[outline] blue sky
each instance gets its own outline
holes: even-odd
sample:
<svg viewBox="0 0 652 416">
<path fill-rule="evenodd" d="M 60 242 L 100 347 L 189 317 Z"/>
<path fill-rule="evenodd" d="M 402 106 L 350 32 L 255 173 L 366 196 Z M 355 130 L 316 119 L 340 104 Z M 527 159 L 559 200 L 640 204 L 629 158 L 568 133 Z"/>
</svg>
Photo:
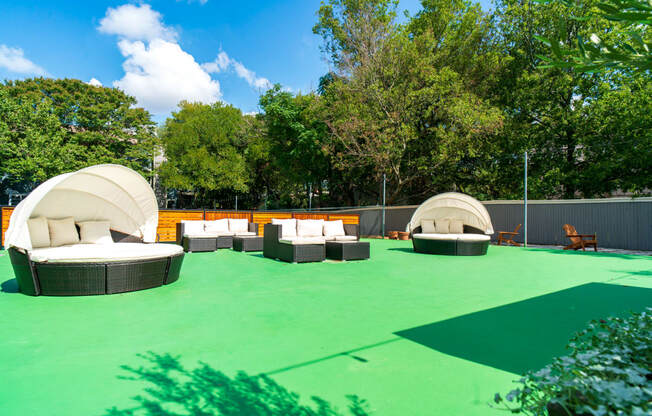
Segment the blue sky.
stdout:
<svg viewBox="0 0 652 416">
<path fill-rule="evenodd" d="M 144 2 L 114 1 L 94 1 L 0 0 L 0 79 L 18 79 L 41 74 L 58 78 L 76 78 L 87 82 L 93 79 L 106 86 L 118 86 L 137 98 L 140 104 L 155 114 L 156 121 L 163 121 L 180 99 L 211 101 L 219 99 L 249 112 L 257 111 L 259 93 L 273 83 L 279 83 L 295 92 L 314 89 L 320 76 L 329 70 L 319 51 L 320 39 L 310 31 L 315 22 L 320 0 L 251 0 L 246 2 L 219 0 L 156 0 Z M 419 9 L 420 0 L 402 0 L 399 7 L 414 13 Z"/>
</svg>

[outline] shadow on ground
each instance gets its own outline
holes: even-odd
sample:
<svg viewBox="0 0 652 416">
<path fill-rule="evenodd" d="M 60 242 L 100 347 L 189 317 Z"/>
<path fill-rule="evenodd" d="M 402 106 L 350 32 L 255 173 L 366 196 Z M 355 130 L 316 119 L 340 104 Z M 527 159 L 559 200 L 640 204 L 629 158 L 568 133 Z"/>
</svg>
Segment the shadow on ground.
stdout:
<svg viewBox="0 0 652 416">
<path fill-rule="evenodd" d="M 115 407 L 106 411 L 105 416 L 151 416 L 178 415 L 182 414 L 208 416 L 342 416 L 346 414 L 353 416 L 368 416 L 366 402 L 353 395 L 346 397 L 349 401 L 348 412 L 342 414 L 328 402 L 316 396 L 311 397 L 312 403 L 307 405 L 296 393 L 289 391 L 266 375 L 251 376 L 242 371 L 232 378 L 204 363 L 193 369 L 189 370 L 182 366 L 178 358 L 167 354 L 160 355 L 150 352 L 141 356 L 146 362 L 146 366 L 136 368 L 128 366 L 121 367 L 128 374 L 118 378 L 147 383 L 143 393 L 134 397 L 135 406 L 128 409 L 119 409 Z"/>
<path fill-rule="evenodd" d="M 10 279 L 5 281 L 0 284 L 0 291 L 6 293 L 18 293 L 19 291 L 17 280 L 14 278 L 15 279 Z"/>
<path fill-rule="evenodd" d="M 554 357 L 566 354 L 565 347 L 574 333 L 585 328 L 590 320 L 614 316 L 623 316 L 632 311 L 638 312 L 652 304 L 652 289 L 597 283 L 590 283 L 557 292 L 454 318 L 396 332 L 397 335 L 447 354 L 517 374 L 523 374 L 529 370 L 537 370 L 550 363 Z"/>
</svg>

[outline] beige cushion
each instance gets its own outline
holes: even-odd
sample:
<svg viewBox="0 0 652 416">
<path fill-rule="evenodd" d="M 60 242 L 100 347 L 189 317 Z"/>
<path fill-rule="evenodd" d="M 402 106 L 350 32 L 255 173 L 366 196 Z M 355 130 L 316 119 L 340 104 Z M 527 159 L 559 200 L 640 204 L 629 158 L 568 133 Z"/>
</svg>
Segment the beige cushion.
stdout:
<svg viewBox="0 0 652 416">
<path fill-rule="evenodd" d="M 293 237 L 295 238 L 282 239 L 278 241 L 281 243 L 296 245 L 320 244 L 325 244 L 325 240 L 326 241 L 324 237 Z"/>
<path fill-rule="evenodd" d="M 256 236 L 256 234 L 255 232 L 251 232 L 248 231 L 244 232 L 240 232 L 236 233 L 236 236 L 245 237 L 252 236 Z"/>
<path fill-rule="evenodd" d="M 443 240 L 451 240 L 474 241 L 489 241 L 490 237 L 487 235 L 467 233 L 468 234 L 450 234 L 452 233 L 444 234 L 418 233 L 413 235 L 413 239 Z"/>
<path fill-rule="evenodd" d="M 50 238 L 47 218 L 43 217 L 36 218 L 27 220 L 27 224 L 30 236 L 31 242 L 33 248 L 46 247 L 50 247 Z"/>
<path fill-rule="evenodd" d="M 229 231 L 233 232 L 237 235 L 241 233 L 248 232 L 248 224 L 250 222 L 246 219 L 228 219 L 229 227 Z"/>
<path fill-rule="evenodd" d="M 436 233 L 436 229 L 434 220 L 432 219 L 424 219 L 420 222 L 422 234 L 423 233 Z"/>
<path fill-rule="evenodd" d="M 230 232 L 229 227 L 229 223 L 228 219 L 219 219 L 221 220 L 205 221 L 204 223 L 205 231 L 213 233 L 217 233 Z"/>
<path fill-rule="evenodd" d="M 451 231 L 449 230 L 450 220 L 448 219 L 438 219 L 436 220 L 435 221 L 435 232 L 438 234 L 447 234 Z"/>
<path fill-rule="evenodd" d="M 490 240 L 490 236 L 481 234 L 467 233 L 465 234 L 457 234 L 458 236 L 458 240 L 467 241 L 488 241 Z"/>
<path fill-rule="evenodd" d="M 55 247 L 72 244 L 77 244 L 79 241 L 79 237 L 73 217 L 70 217 L 62 219 L 47 219 L 50 238 L 50 246 Z"/>
<path fill-rule="evenodd" d="M 464 224 L 462 220 L 458 219 L 451 219 L 450 222 L 449 228 L 449 232 L 455 234 L 463 234 L 463 226 Z"/>
<path fill-rule="evenodd" d="M 323 235 L 324 220 L 297 220 L 297 236 L 302 237 L 322 237 Z"/>
<path fill-rule="evenodd" d="M 200 220 L 183 220 L 180 222 L 184 224 L 184 233 L 194 234 L 197 233 L 203 233 L 205 229 L 204 221 Z"/>
<path fill-rule="evenodd" d="M 88 244 L 77 244 L 58 247 L 42 248 L 33 250 L 29 252 L 30 260 L 38 262 L 48 262 L 52 263 L 61 262 L 117 262 L 122 261 L 151 259 L 172 256 L 183 252 L 183 247 L 173 244 L 151 244 L 129 243 L 115 243 L 110 245 Z"/>
<path fill-rule="evenodd" d="M 271 223 L 277 225 L 281 225 L 281 238 L 292 237 L 297 237 L 297 223 L 296 219 L 280 219 L 272 218 Z"/>
<path fill-rule="evenodd" d="M 341 236 L 345 235 L 345 231 L 343 225 L 343 220 L 336 220 L 334 221 L 324 221 L 323 228 L 323 235 L 327 237 Z"/>
<path fill-rule="evenodd" d="M 215 238 L 218 236 L 214 233 L 204 232 L 191 233 L 188 233 L 184 232 L 183 236 L 187 238 Z"/>
<path fill-rule="evenodd" d="M 356 236 L 349 235 L 346 235 L 342 236 L 337 236 L 335 237 L 335 241 L 356 241 L 358 240 Z"/>
<path fill-rule="evenodd" d="M 80 242 L 84 244 L 114 244 L 110 231 L 110 221 L 87 221 L 78 223 L 76 224 L 79 226 Z"/>
</svg>

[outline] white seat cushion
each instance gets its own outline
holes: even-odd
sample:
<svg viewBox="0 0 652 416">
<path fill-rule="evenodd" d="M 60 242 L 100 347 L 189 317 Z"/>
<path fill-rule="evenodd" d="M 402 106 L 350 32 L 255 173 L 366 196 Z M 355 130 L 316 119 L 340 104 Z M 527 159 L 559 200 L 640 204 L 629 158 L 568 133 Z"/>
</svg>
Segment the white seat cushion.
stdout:
<svg viewBox="0 0 652 416">
<path fill-rule="evenodd" d="M 302 237 L 323 237 L 323 232 L 324 220 L 297 220 L 297 236 Z"/>
<path fill-rule="evenodd" d="M 192 234 L 203 233 L 205 229 L 205 222 L 202 220 L 183 220 L 180 222 L 184 224 L 184 233 Z"/>
<path fill-rule="evenodd" d="M 297 237 L 297 219 L 280 219 L 272 218 L 271 223 L 277 225 L 281 225 L 281 238 L 293 237 Z"/>
<path fill-rule="evenodd" d="M 113 244 L 114 242 L 111 236 L 110 229 L 110 221 L 86 221 L 78 223 L 77 224 L 80 230 L 80 243 L 85 244 Z"/>
<path fill-rule="evenodd" d="M 321 244 L 325 244 L 325 237 L 294 237 L 296 238 L 282 239 L 278 241 L 281 243 L 295 245 Z"/>
<path fill-rule="evenodd" d="M 50 247 L 56 247 L 65 245 L 76 244 L 79 242 L 79 235 L 77 231 L 73 217 L 70 217 L 62 219 L 47 219 L 50 239 Z"/>
<path fill-rule="evenodd" d="M 49 232 L 48 221 L 46 217 L 40 217 L 36 218 L 27 220 L 27 224 L 30 236 L 31 242 L 33 248 L 48 247 L 50 246 L 50 237 Z"/>
<path fill-rule="evenodd" d="M 244 232 L 239 232 L 234 235 L 242 237 L 249 236 L 256 236 L 256 234 L 255 232 L 251 232 L 248 231 Z"/>
<path fill-rule="evenodd" d="M 229 231 L 234 233 L 237 235 L 241 233 L 245 233 L 249 231 L 248 228 L 249 221 L 246 219 L 233 219 L 229 218 L 228 221 Z"/>
<path fill-rule="evenodd" d="M 219 233 L 230 232 L 229 227 L 229 219 L 219 219 L 221 220 L 207 221 L 204 222 L 205 226 L 205 231 L 213 233 Z"/>
<path fill-rule="evenodd" d="M 342 236 L 337 236 L 335 237 L 335 241 L 357 241 L 358 239 L 356 236 L 346 235 Z"/>
<path fill-rule="evenodd" d="M 489 241 L 490 239 L 489 235 L 475 234 L 447 234 L 425 233 L 418 233 L 411 236 L 415 239 L 443 240 L 451 240 L 474 241 Z"/>
<path fill-rule="evenodd" d="M 56 247 L 34 249 L 29 252 L 29 256 L 32 261 L 38 262 L 61 263 L 110 262 L 114 262 L 134 260 L 142 260 L 166 257 L 182 253 L 184 249 L 180 246 L 172 244 L 150 244 L 128 243 L 115 243 L 110 245 L 88 244 L 79 244 Z"/>
<path fill-rule="evenodd" d="M 202 238 L 215 238 L 218 236 L 214 233 L 203 232 L 199 233 L 186 233 L 184 232 L 183 236 L 187 238 L 197 238 L 195 239 Z"/>
<path fill-rule="evenodd" d="M 343 225 L 343 220 L 335 220 L 333 221 L 324 221 L 323 228 L 323 235 L 327 237 L 344 236 L 345 232 Z"/>
<path fill-rule="evenodd" d="M 458 240 L 467 241 L 488 241 L 490 240 L 490 236 L 481 234 L 465 233 L 467 234 L 458 234 Z"/>
</svg>

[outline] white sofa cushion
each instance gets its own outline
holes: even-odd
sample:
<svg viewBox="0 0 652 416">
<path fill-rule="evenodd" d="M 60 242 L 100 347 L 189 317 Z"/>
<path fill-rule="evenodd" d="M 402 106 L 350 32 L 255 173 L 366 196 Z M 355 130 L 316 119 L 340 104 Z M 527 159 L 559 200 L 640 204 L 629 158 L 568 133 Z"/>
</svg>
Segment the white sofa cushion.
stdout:
<svg viewBox="0 0 652 416">
<path fill-rule="evenodd" d="M 129 243 L 115 243 L 110 245 L 88 244 L 79 244 L 30 250 L 29 255 L 31 260 L 37 262 L 48 262 L 52 263 L 61 262 L 77 262 L 81 263 L 88 262 L 114 262 L 134 260 L 142 260 L 166 257 L 182 253 L 183 247 L 173 244 L 151 244 Z"/>
<path fill-rule="evenodd" d="M 237 236 L 241 233 L 249 232 L 248 227 L 249 222 L 248 219 L 233 219 L 229 218 L 228 221 L 229 231 L 235 233 Z"/>
<path fill-rule="evenodd" d="M 256 236 L 256 234 L 255 232 L 251 232 L 247 231 L 248 232 L 242 232 L 236 233 L 236 236 L 243 237 L 247 237 Z"/>
<path fill-rule="evenodd" d="M 470 233 L 465 233 L 467 234 L 457 234 L 458 236 L 458 240 L 467 241 L 489 241 L 491 236 L 487 235 Z"/>
<path fill-rule="evenodd" d="M 271 223 L 277 225 L 281 225 L 281 238 L 293 237 L 297 237 L 297 219 L 280 219 L 272 218 Z"/>
<path fill-rule="evenodd" d="M 464 233 L 463 228 L 464 222 L 460 219 L 451 219 L 450 221 L 449 228 L 449 232 L 455 234 L 462 234 Z"/>
<path fill-rule="evenodd" d="M 202 220 L 180 220 L 182 221 L 180 222 L 184 224 L 184 234 L 186 233 L 190 234 L 203 233 L 205 229 L 205 222 Z"/>
<path fill-rule="evenodd" d="M 441 240 L 451 240 L 474 241 L 489 241 L 490 239 L 489 235 L 467 233 L 467 234 L 436 234 L 430 233 L 418 233 L 413 235 L 413 239 L 418 239 Z"/>
<path fill-rule="evenodd" d="M 335 237 L 335 241 L 356 241 L 359 239 L 355 236 L 349 235 L 346 235 L 342 236 L 337 236 Z"/>
<path fill-rule="evenodd" d="M 422 219 L 420 223 L 421 227 L 421 232 L 424 233 L 434 233 L 436 232 L 435 221 L 432 219 Z"/>
<path fill-rule="evenodd" d="M 229 223 L 228 219 L 219 219 L 221 220 L 204 221 L 205 231 L 212 233 L 226 233 L 230 232 L 229 227 Z"/>
<path fill-rule="evenodd" d="M 85 244 L 114 244 L 114 242 L 110 232 L 110 221 L 84 221 L 76 224 L 79 225 L 80 243 Z"/>
<path fill-rule="evenodd" d="M 279 240 L 280 243 L 295 245 L 321 244 L 325 244 L 325 237 L 293 237 L 295 238 L 289 237 L 291 238 L 283 239 Z"/>
<path fill-rule="evenodd" d="M 323 228 L 323 235 L 327 237 L 344 236 L 345 232 L 342 220 L 336 220 L 332 221 L 324 221 Z"/>
<path fill-rule="evenodd" d="M 57 219 L 47 219 L 50 239 L 50 246 L 55 247 L 72 244 L 77 244 L 79 241 L 79 237 L 73 217 L 67 217 L 69 218 Z"/>
<path fill-rule="evenodd" d="M 48 221 L 46 217 L 39 217 L 32 219 L 28 219 L 27 224 L 30 236 L 31 242 L 33 248 L 48 247 L 50 246 L 50 237 L 49 232 Z"/>
<path fill-rule="evenodd" d="M 190 233 L 186 233 L 184 232 L 183 236 L 187 238 L 216 238 L 218 235 L 216 233 L 204 232 Z"/>
<path fill-rule="evenodd" d="M 321 220 L 297 220 L 297 236 L 302 237 L 323 237 L 324 220 L 320 219 Z"/>
<path fill-rule="evenodd" d="M 435 230 L 436 234 L 446 234 L 450 233 L 449 227 L 450 223 L 450 219 L 438 219 L 436 220 L 435 221 Z"/>
</svg>

